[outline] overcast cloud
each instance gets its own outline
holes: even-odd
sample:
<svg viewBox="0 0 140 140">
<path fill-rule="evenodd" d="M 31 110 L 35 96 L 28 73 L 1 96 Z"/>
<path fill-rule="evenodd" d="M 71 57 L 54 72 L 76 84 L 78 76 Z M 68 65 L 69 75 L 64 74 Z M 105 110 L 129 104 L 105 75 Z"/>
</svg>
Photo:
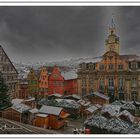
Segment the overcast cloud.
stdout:
<svg viewBox="0 0 140 140">
<path fill-rule="evenodd" d="M 107 38 L 108 26 L 110 25 L 112 14 L 113 13 L 115 18 L 115 22 L 117 27 L 117 33 L 120 38 L 121 44 L 121 53 L 133 54 L 135 53 L 139 55 L 140 51 L 140 17 L 139 15 L 140 11 L 140 7 L 94 7 L 89 7 L 0 7 L 0 43 L 3 47 L 11 59 L 16 62 L 38 62 L 40 61 L 44 62 L 49 61 L 56 61 L 67 59 L 83 57 L 88 56 L 98 56 L 103 54 L 105 50 L 104 44 L 106 36 Z"/>
</svg>

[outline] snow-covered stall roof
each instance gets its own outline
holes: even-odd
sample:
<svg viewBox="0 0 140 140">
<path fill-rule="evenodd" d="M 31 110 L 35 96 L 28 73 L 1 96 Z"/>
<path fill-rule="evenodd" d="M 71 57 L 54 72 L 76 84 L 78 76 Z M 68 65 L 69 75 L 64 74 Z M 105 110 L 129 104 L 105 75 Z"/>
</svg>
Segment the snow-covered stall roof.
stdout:
<svg viewBox="0 0 140 140">
<path fill-rule="evenodd" d="M 108 104 L 110 105 L 106 105 L 102 108 L 101 112 L 102 114 L 107 113 L 109 113 L 111 117 L 112 116 L 118 116 L 120 112 L 120 106 L 114 105 Z"/>
<path fill-rule="evenodd" d="M 91 106 L 84 111 L 87 111 L 89 112 L 92 113 L 98 110 L 99 109 L 95 106 L 93 105 Z"/>
<path fill-rule="evenodd" d="M 99 104 L 93 104 L 99 109 L 103 107 Z"/>
<path fill-rule="evenodd" d="M 61 112 L 61 111 L 64 109 L 60 107 L 48 106 L 44 105 L 40 108 L 39 113 L 48 114 L 50 114 L 58 116 Z"/>
<path fill-rule="evenodd" d="M 86 101 L 82 99 L 76 102 L 80 103 L 79 104 L 85 107 L 87 107 L 92 103 L 90 101 Z"/>
<path fill-rule="evenodd" d="M 103 117 L 101 114 L 97 114 L 95 115 L 94 115 L 85 121 L 84 124 L 89 126 L 93 126 L 99 128 L 104 128 L 105 127 L 107 122 L 107 118 Z"/>
<path fill-rule="evenodd" d="M 28 111 L 32 113 L 32 114 L 37 113 L 40 111 L 36 108 L 34 108 Z"/>
<path fill-rule="evenodd" d="M 97 96 L 106 100 L 109 100 L 109 97 L 101 93 L 97 92 L 94 92 L 90 94 L 93 95 Z"/>
<path fill-rule="evenodd" d="M 23 102 L 25 100 L 16 98 L 15 99 L 11 99 L 13 100 L 11 101 L 13 105 L 17 105 Z"/>
<path fill-rule="evenodd" d="M 47 114 L 43 114 L 39 113 L 40 114 L 36 114 L 36 116 L 46 118 L 44 117 L 48 117 L 48 115 Z"/>
<path fill-rule="evenodd" d="M 127 129 L 125 131 L 126 134 L 140 134 L 140 125 L 135 124 L 131 126 Z"/>
<path fill-rule="evenodd" d="M 77 75 L 76 70 L 72 70 L 68 71 L 62 71 L 61 73 L 65 80 L 76 79 L 77 79 Z"/>
<path fill-rule="evenodd" d="M 34 97 L 30 98 L 23 101 L 27 102 L 35 101 L 35 98 Z"/>
<path fill-rule="evenodd" d="M 62 95 L 58 93 L 55 93 L 50 95 L 47 97 L 52 97 L 52 96 L 60 98 L 62 97 Z"/>
<path fill-rule="evenodd" d="M 105 126 L 105 130 L 106 128 L 109 132 L 118 133 L 125 133 L 125 130 L 129 128 L 131 126 L 126 122 L 124 121 L 119 118 L 115 117 L 114 117 L 110 119 L 109 119 L 106 124 Z"/>
<path fill-rule="evenodd" d="M 111 104 L 111 105 L 115 105 L 122 106 L 122 103 L 120 101 L 116 100 L 112 103 Z"/>
<path fill-rule="evenodd" d="M 70 99 L 54 99 L 58 102 L 57 106 L 67 108 L 72 108 L 77 109 L 81 106 L 75 101 Z"/>
<path fill-rule="evenodd" d="M 71 94 L 73 95 L 68 95 L 63 98 L 67 98 L 71 97 L 75 99 L 80 100 L 80 96 L 79 96 L 75 94 Z"/>
<path fill-rule="evenodd" d="M 135 110 L 136 108 L 132 103 L 128 102 L 124 104 L 121 108 L 125 110 Z"/>
<path fill-rule="evenodd" d="M 12 106 L 11 108 L 21 113 L 22 113 L 31 109 L 30 107 L 26 105 L 21 103 L 22 104 L 17 104 Z"/>
<path fill-rule="evenodd" d="M 124 116 L 128 118 L 133 124 L 134 120 L 134 117 L 131 113 L 126 110 L 123 110 L 123 111 L 119 113 L 118 117 Z"/>
</svg>

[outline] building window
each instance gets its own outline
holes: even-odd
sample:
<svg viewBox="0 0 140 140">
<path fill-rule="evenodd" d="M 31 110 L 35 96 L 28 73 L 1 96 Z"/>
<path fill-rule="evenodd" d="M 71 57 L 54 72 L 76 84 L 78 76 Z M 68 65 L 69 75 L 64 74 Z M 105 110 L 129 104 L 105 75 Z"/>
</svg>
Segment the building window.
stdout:
<svg viewBox="0 0 140 140">
<path fill-rule="evenodd" d="M 137 92 L 132 92 L 132 99 L 133 101 L 137 101 L 138 97 L 138 96 Z"/>
<path fill-rule="evenodd" d="M 108 66 L 109 70 L 113 70 L 114 69 L 114 65 L 113 64 L 109 64 L 109 68 Z"/>
<path fill-rule="evenodd" d="M 122 90 L 123 86 L 123 78 L 119 78 L 118 83 L 119 89 Z"/>
<path fill-rule="evenodd" d="M 86 94 L 86 88 L 82 88 L 82 96 L 85 96 Z"/>
<path fill-rule="evenodd" d="M 99 68 L 100 70 L 104 70 L 104 65 L 100 65 Z"/>
<path fill-rule="evenodd" d="M 86 79 L 84 79 L 86 78 L 82 79 L 82 87 L 86 87 Z"/>
<path fill-rule="evenodd" d="M 136 63 L 132 62 L 131 65 L 132 70 L 133 69 L 137 69 L 137 63 L 135 62 Z"/>
<path fill-rule="evenodd" d="M 109 88 L 113 88 L 114 86 L 114 79 L 113 78 L 109 78 L 108 81 Z"/>
<path fill-rule="evenodd" d="M 132 78 L 132 87 L 137 87 L 137 79 L 136 78 Z"/>
<path fill-rule="evenodd" d="M 104 90 L 104 80 L 102 79 L 100 79 L 99 88 L 101 91 Z"/>
<path fill-rule="evenodd" d="M 92 79 L 89 80 L 90 86 L 90 92 L 93 92 L 94 84 L 94 80 Z"/>
<path fill-rule="evenodd" d="M 118 66 L 118 70 L 123 70 L 123 64 L 119 64 Z"/>
</svg>

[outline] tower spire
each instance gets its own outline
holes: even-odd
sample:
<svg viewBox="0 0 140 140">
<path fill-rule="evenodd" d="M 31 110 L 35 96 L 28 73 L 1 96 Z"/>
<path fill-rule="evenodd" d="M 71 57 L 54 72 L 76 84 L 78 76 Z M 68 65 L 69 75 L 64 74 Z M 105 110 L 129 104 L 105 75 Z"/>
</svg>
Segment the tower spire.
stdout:
<svg viewBox="0 0 140 140">
<path fill-rule="evenodd" d="M 111 23 L 111 27 L 114 28 L 116 27 L 114 20 L 113 13 L 112 14 L 112 18 Z"/>
<path fill-rule="evenodd" d="M 116 27 L 113 16 L 112 14 L 111 23 L 109 26 L 109 34 L 107 39 L 106 40 L 106 45 L 105 43 L 106 47 L 106 52 L 111 51 L 113 51 L 119 54 L 120 45 L 119 42 L 119 38 L 116 34 Z"/>
<path fill-rule="evenodd" d="M 113 15 L 112 13 L 111 26 L 109 28 L 109 34 L 111 35 L 116 33 L 116 26 L 114 20 Z"/>
</svg>

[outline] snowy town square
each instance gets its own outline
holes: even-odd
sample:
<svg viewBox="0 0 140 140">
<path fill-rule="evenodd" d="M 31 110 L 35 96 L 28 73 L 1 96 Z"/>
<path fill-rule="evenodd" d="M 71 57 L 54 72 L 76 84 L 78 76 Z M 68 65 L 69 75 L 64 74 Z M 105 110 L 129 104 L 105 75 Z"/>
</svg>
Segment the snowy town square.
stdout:
<svg viewBox="0 0 140 140">
<path fill-rule="evenodd" d="M 41 134 L 49 135 L 62 134 L 85 135 L 85 136 L 105 134 L 140 134 L 140 48 L 140 15 L 140 7 L 122 6 L 23 6 L 19 7 L 9 6 L 0 6 L 0 134 Z"/>
</svg>

